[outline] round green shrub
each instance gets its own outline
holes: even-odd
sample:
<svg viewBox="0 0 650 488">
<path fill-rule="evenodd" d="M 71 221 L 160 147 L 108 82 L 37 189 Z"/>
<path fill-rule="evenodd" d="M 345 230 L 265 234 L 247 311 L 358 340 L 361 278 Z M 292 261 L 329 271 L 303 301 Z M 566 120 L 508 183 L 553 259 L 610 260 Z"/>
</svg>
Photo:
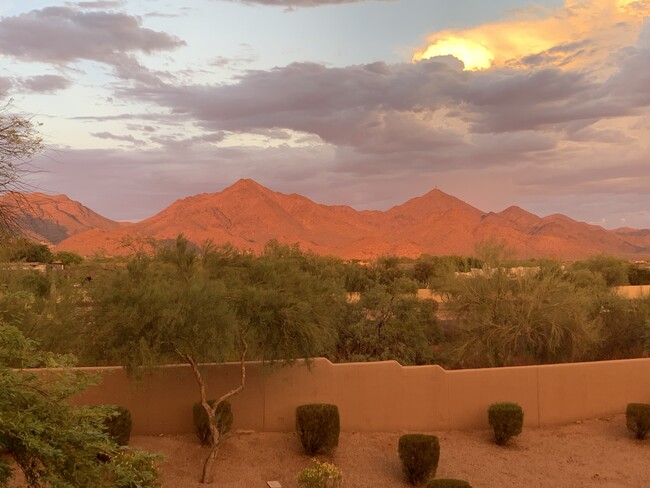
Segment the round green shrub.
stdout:
<svg viewBox="0 0 650 488">
<path fill-rule="evenodd" d="M 436 480 L 431 480 L 427 483 L 426 488 L 471 488 L 471 485 L 467 481 L 455 479 L 434 479 Z"/>
<path fill-rule="evenodd" d="M 431 477 L 435 476 L 439 460 L 440 452 L 439 440 L 436 436 L 423 434 L 407 434 L 400 437 L 398 445 L 398 451 L 404 472 L 408 480 L 411 484 L 416 485 L 425 482 Z"/>
<path fill-rule="evenodd" d="M 522 430 L 524 414 L 521 406 L 515 403 L 506 402 L 491 404 L 488 410 L 488 421 L 494 432 L 496 443 L 503 446 L 512 437 L 520 434 Z"/>
<path fill-rule="evenodd" d="M 627 405 L 626 412 L 626 423 L 628 430 L 632 432 L 638 440 L 643 440 L 650 430 L 650 404 L 638 403 L 631 403 Z"/>
<path fill-rule="evenodd" d="M 305 404 L 297 407 L 296 412 L 296 429 L 306 454 L 311 455 L 328 452 L 338 446 L 340 430 L 340 419 L 337 405 L 327 404 Z"/>
<path fill-rule="evenodd" d="M 129 443 L 132 427 L 132 417 L 128 408 L 121 406 L 114 406 L 115 414 L 106 418 L 104 422 L 106 432 L 119 446 L 125 446 Z"/>
<path fill-rule="evenodd" d="M 203 407 L 202 403 L 198 402 L 193 405 L 193 421 L 196 434 L 203 446 L 210 446 L 213 442 L 211 430 L 209 424 L 209 418 Z M 229 432 L 232 426 L 233 420 L 232 408 L 230 402 L 226 400 L 218 404 L 215 413 L 215 424 L 220 435 L 224 435 Z M 216 400 L 207 400 L 210 407 L 214 406 Z"/>
</svg>

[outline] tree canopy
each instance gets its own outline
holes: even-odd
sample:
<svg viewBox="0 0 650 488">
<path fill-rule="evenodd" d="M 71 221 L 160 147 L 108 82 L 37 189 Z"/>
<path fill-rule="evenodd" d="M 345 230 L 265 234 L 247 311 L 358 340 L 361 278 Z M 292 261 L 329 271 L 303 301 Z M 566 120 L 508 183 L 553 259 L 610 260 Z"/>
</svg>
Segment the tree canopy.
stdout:
<svg viewBox="0 0 650 488">
<path fill-rule="evenodd" d="M 110 407 L 94 408 L 75 406 L 70 402 L 70 398 L 98 381 L 96 377 L 68 368 L 74 364 L 72 357 L 42 352 L 34 341 L 28 339 L 15 327 L 0 322 L 0 433 L 0 452 L 7 452 L 22 472 L 30 488 L 52 487 L 56 488 L 84 486 L 109 487 L 159 487 L 156 465 L 157 456 L 117 445 L 105 432 L 105 419 L 116 414 Z M 7 486 L 14 473 L 6 458 L 0 456 L 0 486 Z M 62 368 L 49 371 L 45 377 L 30 370 L 37 367 Z"/>
</svg>

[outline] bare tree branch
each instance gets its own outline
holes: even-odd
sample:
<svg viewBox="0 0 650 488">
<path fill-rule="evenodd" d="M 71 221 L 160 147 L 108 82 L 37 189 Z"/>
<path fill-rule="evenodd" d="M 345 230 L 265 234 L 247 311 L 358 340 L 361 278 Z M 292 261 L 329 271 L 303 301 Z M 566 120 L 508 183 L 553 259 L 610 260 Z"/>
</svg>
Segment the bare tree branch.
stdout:
<svg viewBox="0 0 650 488">
<path fill-rule="evenodd" d="M 0 108 L 0 234 L 14 233 L 19 226 L 18 217 L 18 210 L 25 205 L 25 200 L 22 195 L 28 188 L 24 178 L 31 171 L 28 164 L 31 158 L 43 149 L 43 141 L 36 129 L 31 119 L 20 115 L 9 113 L 11 99 L 5 105 Z"/>
</svg>

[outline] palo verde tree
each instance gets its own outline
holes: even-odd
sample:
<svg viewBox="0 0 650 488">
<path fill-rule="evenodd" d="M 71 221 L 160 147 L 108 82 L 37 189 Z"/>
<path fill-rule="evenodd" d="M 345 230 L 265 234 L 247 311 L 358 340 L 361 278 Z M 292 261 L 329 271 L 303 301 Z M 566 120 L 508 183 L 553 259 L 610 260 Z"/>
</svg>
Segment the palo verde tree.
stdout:
<svg viewBox="0 0 650 488">
<path fill-rule="evenodd" d="M 118 270 L 113 280 L 97 287 L 93 294 L 94 327 L 96 344 L 102 344 L 99 362 L 137 366 L 182 361 L 190 365 L 197 384 L 200 401 L 210 421 L 212 445 L 203 467 L 202 482 L 208 483 L 212 481 L 213 463 L 219 448 L 220 436 L 215 421 L 217 405 L 244 390 L 246 380 L 246 360 L 287 361 L 321 354 L 333 345 L 334 337 L 330 310 L 343 300 L 343 295 L 319 274 L 320 266 L 314 265 L 315 257 L 304 254 L 297 249 L 272 242 L 259 257 L 236 252 L 232 247 L 205 246 L 202 250 L 195 249 L 180 235 L 172 246 L 159 249 L 154 256 L 138 255 L 129 261 L 125 269 Z M 205 362 L 218 363 L 238 359 L 241 369 L 240 385 L 224 393 L 212 404 L 208 403 L 208 386 L 198 363 Z"/>
<path fill-rule="evenodd" d="M 105 433 L 105 420 L 117 413 L 108 408 L 94 408 L 75 406 L 70 403 L 69 399 L 99 379 L 69 367 L 74 358 L 42 352 L 36 343 L 24 337 L 16 327 L 0 323 L 0 438 L 0 453 L 8 453 L 22 472 L 29 488 L 90 486 L 99 487 L 128 487 L 139 486 L 145 488 L 159 486 L 156 465 L 157 456 L 119 446 Z M 0 456 L 0 486 L 7 486 L 14 473 L 6 458 Z M 47 372 L 45 376 L 34 373 L 32 369 L 37 367 L 59 368 Z"/>
<path fill-rule="evenodd" d="M 27 170 L 27 162 L 43 148 L 43 142 L 30 119 L 16 114 L 9 113 L 10 102 L 0 108 L 0 236 L 15 232 L 17 226 L 16 209 L 20 204 L 20 192 L 25 189 L 24 177 Z"/>
<path fill-rule="evenodd" d="M 592 312 L 596 291 L 572 280 L 561 268 L 558 262 L 554 265 L 546 264 L 519 274 L 499 265 L 499 261 L 493 256 L 481 270 L 472 276 L 456 278 L 449 286 L 447 304 L 463 330 L 462 344 L 459 351 L 460 363 L 464 365 L 486 367 L 563 362 L 586 358 L 593 345 L 597 342 L 601 318 Z"/>
</svg>

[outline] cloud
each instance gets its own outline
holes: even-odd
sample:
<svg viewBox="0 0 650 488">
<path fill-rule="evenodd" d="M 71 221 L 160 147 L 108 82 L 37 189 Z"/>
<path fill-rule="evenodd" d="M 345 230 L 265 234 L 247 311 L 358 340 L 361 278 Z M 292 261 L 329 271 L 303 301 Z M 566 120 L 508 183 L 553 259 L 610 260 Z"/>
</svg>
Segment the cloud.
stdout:
<svg viewBox="0 0 650 488">
<path fill-rule="evenodd" d="M 371 1 L 395 1 L 393 0 L 222 0 L 226 1 L 248 5 L 280 6 L 292 8 L 315 7 L 329 5 L 335 5 L 366 2 Z"/>
<path fill-rule="evenodd" d="M 442 48 L 451 41 L 453 45 L 442 52 L 446 54 L 454 54 L 461 59 L 464 57 L 462 47 L 469 44 L 487 52 L 492 60 L 491 65 L 497 67 L 508 66 L 520 68 L 551 66 L 558 67 L 583 67 L 596 62 L 603 63 L 611 54 L 611 48 L 633 43 L 643 24 L 644 18 L 650 14 L 650 0 L 565 0 L 564 5 L 556 9 L 532 9 L 518 11 L 505 20 L 461 30 L 445 30 L 429 35 L 427 46 L 414 53 L 414 60 L 425 59 L 440 53 Z"/>
<path fill-rule="evenodd" d="M 155 104 L 181 119 L 193 121 L 204 130 L 242 136 L 245 141 L 249 134 L 302 133 L 301 147 L 293 147 L 291 141 L 275 148 L 229 147 L 227 155 L 219 144 L 200 153 L 217 165 L 247 164 L 252 176 L 282 191 L 311 190 L 310 196 L 326 203 L 354 203 L 367 208 L 395 204 L 437 185 L 482 208 L 501 210 L 523 192 L 532 199 L 535 195 L 576 193 L 584 214 L 575 216 L 590 221 L 596 216 L 590 192 L 623 194 L 627 191 L 641 199 L 650 197 L 646 166 L 650 153 L 647 135 L 650 128 L 650 26 L 638 33 L 637 42 L 609 49 L 610 58 L 599 63 L 559 66 L 528 60 L 528 69 L 505 65 L 481 71 L 464 71 L 461 63 L 450 55 L 416 63 L 374 63 L 334 68 L 315 63 L 295 63 L 269 70 L 249 70 L 228 83 L 208 85 L 180 85 L 140 86 L 124 89 L 119 95 Z M 547 57 L 576 54 L 590 49 L 591 41 L 559 44 L 547 50 Z M 191 161 L 191 147 L 181 144 L 178 160 Z M 319 191 L 313 177 L 313 167 L 328 189 Z M 281 166 L 282 178 L 270 175 Z M 224 176 L 202 169 L 223 181 Z M 367 183 L 358 185 L 359 176 Z"/>
<path fill-rule="evenodd" d="M 71 86 L 72 82 L 68 79 L 57 75 L 40 75 L 35 77 L 26 78 L 21 81 L 21 87 L 29 92 L 50 93 L 66 89 Z"/>
<path fill-rule="evenodd" d="M 11 79 L 6 77 L 0 77 L 0 101 L 7 94 L 12 87 L 13 83 Z"/>
<path fill-rule="evenodd" d="M 185 45 L 184 41 L 174 36 L 143 27 L 139 18 L 123 13 L 96 11 L 82 11 L 67 7 L 48 7 L 15 16 L 0 18 L 0 53 L 25 61 L 43 62 L 63 65 L 80 60 L 93 60 L 114 66 L 119 76 L 130 79 L 134 78 L 141 81 L 157 83 L 158 79 L 150 73 L 134 58 L 133 53 L 150 53 L 172 49 Z"/>
<path fill-rule="evenodd" d="M 117 8 L 125 5 L 124 0 L 98 0 L 94 1 L 86 1 L 71 3 L 73 2 L 67 2 L 68 5 L 72 5 L 84 9 L 104 9 Z"/>
<path fill-rule="evenodd" d="M 167 106 L 176 113 L 187 114 L 196 119 L 207 129 L 247 132 L 256 129 L 270 129 L 281 128 L 316 134 L 326 142 L 345 145 L 367 145 L 381 134 L 389 144 L 391 137 L 385 138 L 391 131 L 398 138 L 402 123 L 421 125 L 420 138 L 431 137 L 431 130 L 424 130 L 424 126 L 431 128 L 436 125 L 419 112 L 433 112 L 444 107 L 447 101 L 455 97 L 467 78 L 457 63 L 455 67 L 445 62 L 432 62 L 427 63 L 390 65 L 379 63 L 341 68 L 330 68 L 314 63 L 296 63 L 269 71 L 250 71 L 241 77 L 237 84 L 208 86 L 202 85 L 151 87 L 138 87 L 126 90 L 123 94 Z M 408 121 L 400 117 L 398 111 L 417 115 Z"/>
<path fill-rule="evenodd" d="M 248 71 L 231 84 L 142 87 L 126 89 L 124 95 L 155 103 L 196 120 L 207 130 L 245 132 L 262 129 L 287 129 L 314 134 L 327 143 L 351 148 L 364 153 L 407 153 L 433 151 L 438 155 L 442 146 L 470 144 L 472 135 L 541 130 L 562 134 L 577 122 L 589 125 L 601 120 L 633 116 L 647 111 L 650 99 L 650 49 L 642 45 L 629 49 L 625 57 L 620 58 L 615 72 L 608 78 L 599 80 L 590 70 L 564 70 L 546 67 L 524 71 L 505 68 L 474 72 L 462 71 L 462 65 L 447 58 L 435 58 L 427 62 L 394 64 L 376 63 L 338 68 L 331 68 L 313 63 L 296 63 L 266 71 Z"/>
<path fill-rule="evenodd" d="M 437 186 L 485 210 L 499 210 L 511 204 L 535 204 L 529 209 L 543 214 L 543 200 L 572 194 L 570 201 L 580 213 L 570 215 L 586 220 L 599 219 L 598 195 L 633 196 L 641 203 L 650 197 L 647 163 L 650 157 L 650 25 L 643 30 L 638 14 L 648 4 L 614 4 L 612 0 L 575 0 L 558 10 L 520 13 L 504 22 L 439 33 L 434 36 L 454 35 L 485 44 L 496 53 L 489 69 L 468 72 L 457 58 L 447 55 L 416 63 L 370 63 L 338 68 L 304 61 L 268 70 L 245 70 L 223 84 L 198 84 L 176 71 L 176 80 L 167 73 L 151 72 L 141 62 L 139 54 L 178 47 L 183 41 L 142 27 L 139 18 L 121 14 L 72 11 L 67 31 L 54 20 L 53 30 L 68 32 L 92 23 L 75 15 L 103 14 L 109 25 L 85 37 L 95 47 L 68 46 L 49 33 L 53 46 L 34 45 L 28 55 L 3 40 L 8 28 L 7 19 L 0 20 L 0 50 L 21 59 L 67 63 L 90 58 L 110 65 L 121 78 L 140 82 L 116 87 L 114 97 L 124 103 L 149 103 L 148 112 L 142 108 L 119 115 L 78 117 L 74 119 L 107 124 L 108 131 L 93 131 L 93 136 L 129 144 L 121 150 L 65 152 L 66 164 L 44 180 L 52 188 L 66 192 L 99 210 L 112 207 L 116 218 L 144 218 L 177 198 L 203 191 L 217 191 L 244 175 L 280 191 L 299 192 L 323 203 L 348 203 L 363 208 L 386 208 Z M 102 195 L 82 184 L 82 176 L 123 190 L 124 198 L 116 204 L 113 194 Z M 213 58 L 212 64 L 223 68 L 250 61 L 247 50 L 232 58 Z M 119 46 L 105 48 L 123 20 L 127 34 Z M 308 6 L 308 2 L 260 2 L 267 5 Z M 641 213 L 628 219 L 629 225 L 641 225 Z"/>
<path fill-rule="evenodd" d="M 142 146 L 146 144 L 146 142 L 138 139 L 131 135 L 117 135 L 109 132 L 105 131 L 101 132 L 90 133 L 91 136 L 96 137 L 101 139 L 105 139 L 126 142 L 130 143 L 136 146 Z"/>
</svg>

